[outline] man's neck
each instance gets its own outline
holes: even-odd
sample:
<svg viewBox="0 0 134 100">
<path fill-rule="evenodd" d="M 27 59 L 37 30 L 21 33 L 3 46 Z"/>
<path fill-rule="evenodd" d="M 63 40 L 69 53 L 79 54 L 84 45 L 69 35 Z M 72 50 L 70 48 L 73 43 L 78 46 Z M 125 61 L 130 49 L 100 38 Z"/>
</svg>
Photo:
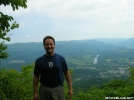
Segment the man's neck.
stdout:
<svg viewBox="0 0 134 100">
<path fill-rule="evenodd" d="M 54 55 L 54 51 L 53 53 L 46 53 L 46 56 L 50 57 Z"/>
</svg>

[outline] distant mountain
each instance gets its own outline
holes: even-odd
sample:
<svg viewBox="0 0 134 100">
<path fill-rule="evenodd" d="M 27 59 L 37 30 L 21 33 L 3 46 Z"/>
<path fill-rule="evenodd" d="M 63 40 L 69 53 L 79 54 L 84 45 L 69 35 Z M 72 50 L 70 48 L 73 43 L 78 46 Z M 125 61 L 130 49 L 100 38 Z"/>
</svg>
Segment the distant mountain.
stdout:
<svg viewBox="0 0 134 100">
<path fill-rule="evenodd" d="M 75 54 L 83 53 L 81 54 L 94 53 L 92 54 L 96 53 L 95 54 L 101 51 L 108 49 L 113 49 L 117 48 L 116 46 L 103 42 L 97 41 L 92 39 L 90 40 L 78 40 L 70 41 L 66 41 L 60 42 L 59 40 L 56 44 L 56 50 L 58 53 L 62 53 L 63 55 L 67 54 L 71 54 L 70 53 L 74 55 Z"/>
<path fill-rule="evenodd" d="M 116 45 L 117 46 L 122 46 L 128 48 L 134 48 L 134 38 L 95 38 L 95 40 L 107 43 Z"/>
<path fill-rule="evenodd" d="M 121 44 L 118 45 L 124 46 L 128 48 L 134 48 L 134 38 L 132 38 L 125 41 L 119 43 Z"/>
<path fill-rule="evenodd" d="M 56 45 L 55 52 L 59 54 L 64 56 L 66 58 L 68 65 L 73 67 L 73 66 L 77 67 L 84 66 L 88 66 L 92 65 L 96 56 L 97 55 L 102 55 L 102 56 L 98 56 L 100 57 L 98 59 L 102 57 L 103 59 L 103 55 L 104 54 L 108 53 L 107 54 L 105 57 L 105 58 L 111 56 L 111 54 L 116 55 L 120 54 L 116 52 L 118 51 L 127 49 L 127 46 L 133 46 L 134 42 L 133 39 L 127 40 L 129 39 L 122 39 L 122 41 L 121 43 L 120 39 L 115 41 L 119 41 L 120 41 L 120 43 L 118 42 L 118 45 L 116 45 L 111 41 L 113 40 L 115 43 L 114 39 L 112 39 L 110 40 L 108 39 L 101 39 L 101 42 L 100 39 L 91 39 L 89 40 L 81 40 L 63 41 L 56 41 Z M 42 55 L 45 54 L 45 49 L 44 51 L 43 43 L 41 42 L 35 43 L 37 42 L 34 42 L 30 43 L 21 43 L 7 44 L 8 50 L 7 48 L 7 52 L 11 55 L 10 56 L 8 59 L 4 60 L 2 60 L 2 64 L 0 67 L 5 66 L 10 66 L 10 68 L 13 64 L 17 66 L 31 64 L 29 63 L 34 63 L 37 58 Z M 106 40 L 108 41 L 108 40 L 110 41 L 108 42 L 106 42 Z"/>
<path fill-rule="evenodd" d="M 132 38 L 95 38 L 95 40 L 108 43 L 112 44 L 116 44 L 115 45 L 130 39 Z"/>
</svg>

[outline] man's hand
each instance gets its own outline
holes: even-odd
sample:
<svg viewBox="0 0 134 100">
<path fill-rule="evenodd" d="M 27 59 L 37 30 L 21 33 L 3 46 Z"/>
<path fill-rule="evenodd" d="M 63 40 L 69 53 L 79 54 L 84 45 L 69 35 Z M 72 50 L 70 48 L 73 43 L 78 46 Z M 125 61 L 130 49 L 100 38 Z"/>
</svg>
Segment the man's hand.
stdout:
<svg viewBox="0 0 134 100">
<path fill-rule="evenodd" d="M 69 90 L 68 93 L 68 97 L 69 99 L 72 98 L 73 93 L 72 90 Z"/>
<path fill-rule="evenodd" d="M 39 97 L 37 93 L 35 93 L 34 96 L 34 100 L 39 100 Z"/>
</svg>

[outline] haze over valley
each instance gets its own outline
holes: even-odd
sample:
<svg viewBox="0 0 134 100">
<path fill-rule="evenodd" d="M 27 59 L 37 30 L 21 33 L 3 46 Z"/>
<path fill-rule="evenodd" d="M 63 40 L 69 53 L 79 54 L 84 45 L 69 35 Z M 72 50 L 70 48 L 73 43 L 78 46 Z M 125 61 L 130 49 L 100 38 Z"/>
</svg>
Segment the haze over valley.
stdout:
<svg viewBox="0 0 134 100">
<path fill-rule="evenodd" d="M 134 38 L 125 38 L 119 39 L 111 38 L 98 38 L 96 39 L 82 40 L 62 41 L 56 41 L 56 45 L 55 52 L 65 57 L 65 58 L 70 69 L 73 69 L 73 83 L 76 87 L 78 86 L 84 88 L 79 84 L 84 84 L 84 86 L 88 86 L 89 87 L 92 85 L 100 85 L 113 79 L 125 79 L 128 77 L 129 73 L 129 67 L 134 67 Z M 1 64 L 0 67 L 13 68 L 20 70 L 20 66 L 22 66 L 30 64 L 34 64 L 35 60 L 39 57 L 45 53 L 42 42 L 31 42 L 29 43 L 21 43 L 7 44 L 8 50 L 7 48 L 7 52 L 11 55 L 5 60 L 1 60 Z"/>
</svg>

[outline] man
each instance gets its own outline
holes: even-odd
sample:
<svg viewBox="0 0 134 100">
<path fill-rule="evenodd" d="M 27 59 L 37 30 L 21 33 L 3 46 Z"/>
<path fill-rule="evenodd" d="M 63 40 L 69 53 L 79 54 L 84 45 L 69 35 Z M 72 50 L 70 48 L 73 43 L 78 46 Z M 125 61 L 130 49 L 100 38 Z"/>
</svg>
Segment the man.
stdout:
<svg viewBox="0 0 134 100">
<path fill-rule="evenodd" d="M 44 47 L 46 51 L 46 54 L 38 58 L 35 63 L 34 74 L 33 80 L 34 96 L 34 100 L 38 100 L 38 86 L 39 80 L 41 84 L 39 88 L 39 96 L 40 100 L 65 100 L 63 87 L 64 77 L 64 75 L 67 81 L 69 90 L 68 91 L 68 95 L 70 99 L 72 96 L 72 83 L 70 73 L 69 73 L 67 65 L 65 60 L 62 56 L 55 53 L 54 52 L 55 44 L 55 40 L 54 38 L 50 36 L 45 36 L 43 40 Z"/>
</svg>

